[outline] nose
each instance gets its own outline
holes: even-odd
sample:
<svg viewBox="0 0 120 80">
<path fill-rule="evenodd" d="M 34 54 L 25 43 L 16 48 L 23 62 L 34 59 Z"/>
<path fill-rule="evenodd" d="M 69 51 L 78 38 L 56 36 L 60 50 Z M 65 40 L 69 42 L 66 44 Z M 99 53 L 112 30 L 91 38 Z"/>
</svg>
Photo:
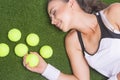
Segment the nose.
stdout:
<svg viewBox="0 0 120 80">
<path fill-rule="evenodd" d="M 51 24 L 55 25 L 56 23 L 56 19 L 54 18 L 51 19 Z"/>
</svg>

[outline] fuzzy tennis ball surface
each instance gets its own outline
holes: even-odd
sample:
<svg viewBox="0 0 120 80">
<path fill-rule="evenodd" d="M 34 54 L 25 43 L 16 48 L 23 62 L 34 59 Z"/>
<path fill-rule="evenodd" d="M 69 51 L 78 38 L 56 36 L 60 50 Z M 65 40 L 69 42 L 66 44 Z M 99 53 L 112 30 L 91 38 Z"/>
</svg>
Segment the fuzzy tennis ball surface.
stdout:
<svg viewBox="0 0 120 80">
<path fill-rule="evenodd" d="M 40 55 L 44 58 L 50 58 L 53 54 L 53 50 L 51 46 L 45 45 L 42 47 L 41 47 L 40 51 Z"/>
<path fill-rule="evenodd" d="M 9 29 L 8 35 L 8 39 L 11 41 L 16 42 L 20 40 L 21 38 L 21 31 L 18 29 L 14 28 L 10 30 Z"/>
<path fill-rule="evenodd" d="M 26 58 L 26 64 L 29 64 L 29 67 L 34 67 L 38 65 L 39 64 L 39 60 L 38 56 L 32 53 L 31 53 L 27 55 Z"/>
<path fill-rule="evenodd" d="M 27 36 L 26 41 L 29 46 L 37 46 L 40 40 L 39 36 L 38 35 L 34 33 L 31 33 Z"/>
<path fill-rule="evenodd" d="M 28 48 L 25 44 L 21 43 L 20 43 L 16 45 L 14 50 L 16 55 L 19 57 L 23 57 L 24 55 L 28 53 Z"/>
<path fill-rule="evenodd" d="M 10 50 L 9 46 L 5 43 L 0 43 L 0 57 L 4 57 L 8 55 Z"/>
</svg>

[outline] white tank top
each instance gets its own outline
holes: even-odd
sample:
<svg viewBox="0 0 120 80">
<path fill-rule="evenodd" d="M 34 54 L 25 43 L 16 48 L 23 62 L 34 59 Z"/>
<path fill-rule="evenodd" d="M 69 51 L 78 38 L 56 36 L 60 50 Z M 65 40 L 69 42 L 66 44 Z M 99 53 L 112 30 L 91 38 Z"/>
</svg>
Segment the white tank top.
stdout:
<svg viewBox="0 0 120 80">
<path fill-rule="evenodd" d="M 84 50 L 85 57 L 89 65 L 94 69 L 107 77 L 110 77 L 115 75 L 119 73 L 120 71 L 120 32 L 116 30 L 115 31 L 112 25 L 111 25 L 101 10 L 99 13 L 96 13 L 97 18 L 100 26 L 101 32 L 101 39 L 99 45 L 99 47 L 97 51 L 94 55 L 91 55 L 85 51 Z"/>
</svg>

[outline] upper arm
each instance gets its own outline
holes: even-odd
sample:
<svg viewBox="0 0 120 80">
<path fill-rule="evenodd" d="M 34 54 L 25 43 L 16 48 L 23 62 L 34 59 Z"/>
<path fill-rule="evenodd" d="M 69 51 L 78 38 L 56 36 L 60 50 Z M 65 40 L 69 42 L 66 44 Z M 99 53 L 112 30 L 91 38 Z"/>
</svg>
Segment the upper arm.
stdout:
<svg viewBox="0 0 120 80">
<path fill-rule="evenodd" d="M 78 39 L 77 32 L 74 30 L 72 30 L 66 37 L 65 41 L 67 53 L 72 67 L 73 73 L 78 79 L 83 80 L 89 80 L 90 79 L 89 76 L 89 68 L 87 63 L 83 55 L 80 44 Z"/>
</svg>

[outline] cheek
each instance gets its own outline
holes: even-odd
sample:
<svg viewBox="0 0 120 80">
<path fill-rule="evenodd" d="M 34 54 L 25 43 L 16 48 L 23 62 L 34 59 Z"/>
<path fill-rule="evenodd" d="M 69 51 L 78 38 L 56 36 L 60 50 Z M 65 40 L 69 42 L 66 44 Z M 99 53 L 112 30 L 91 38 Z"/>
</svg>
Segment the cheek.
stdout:
<svg viewBox="0 0 120 80">
<path fill-rule="evenodd" d="M 64 24 L 69 25 L 71 21 L 71 16 L 70 18 L 69 14 L 63 14 L 65 15 L 61 17 L 63 17 L 63 20 Z"/>
<path fill-rule="evenodd" d="M 70 27 L 70 21 L 71 23 L 70 19 L 71 20 L 69 16 L 67 15 L 63 15 L 65 16 L 61 16 L 63 17 L 62 24 L 63 31 L 65 32 L 69 31 Z"/>
<path fill-rule="evenodd" d="M 71 15 L 68 10 L 63 9 L 65 10 L 60 11 L 58 16 L 59 18 L 62 22 L 62 27 L 64 31 L 68 31 L 70 27 L 71 21 Z"/>
<path fill-rule="evenodd" d="M 59 16 L 61 19 L 61 20 L 65 22 L 70 20 L 70 16 L 68 15 L 70 15 L 69 11 L 65 8 L 63 8 L 59 10 Z"/>
</svg>

